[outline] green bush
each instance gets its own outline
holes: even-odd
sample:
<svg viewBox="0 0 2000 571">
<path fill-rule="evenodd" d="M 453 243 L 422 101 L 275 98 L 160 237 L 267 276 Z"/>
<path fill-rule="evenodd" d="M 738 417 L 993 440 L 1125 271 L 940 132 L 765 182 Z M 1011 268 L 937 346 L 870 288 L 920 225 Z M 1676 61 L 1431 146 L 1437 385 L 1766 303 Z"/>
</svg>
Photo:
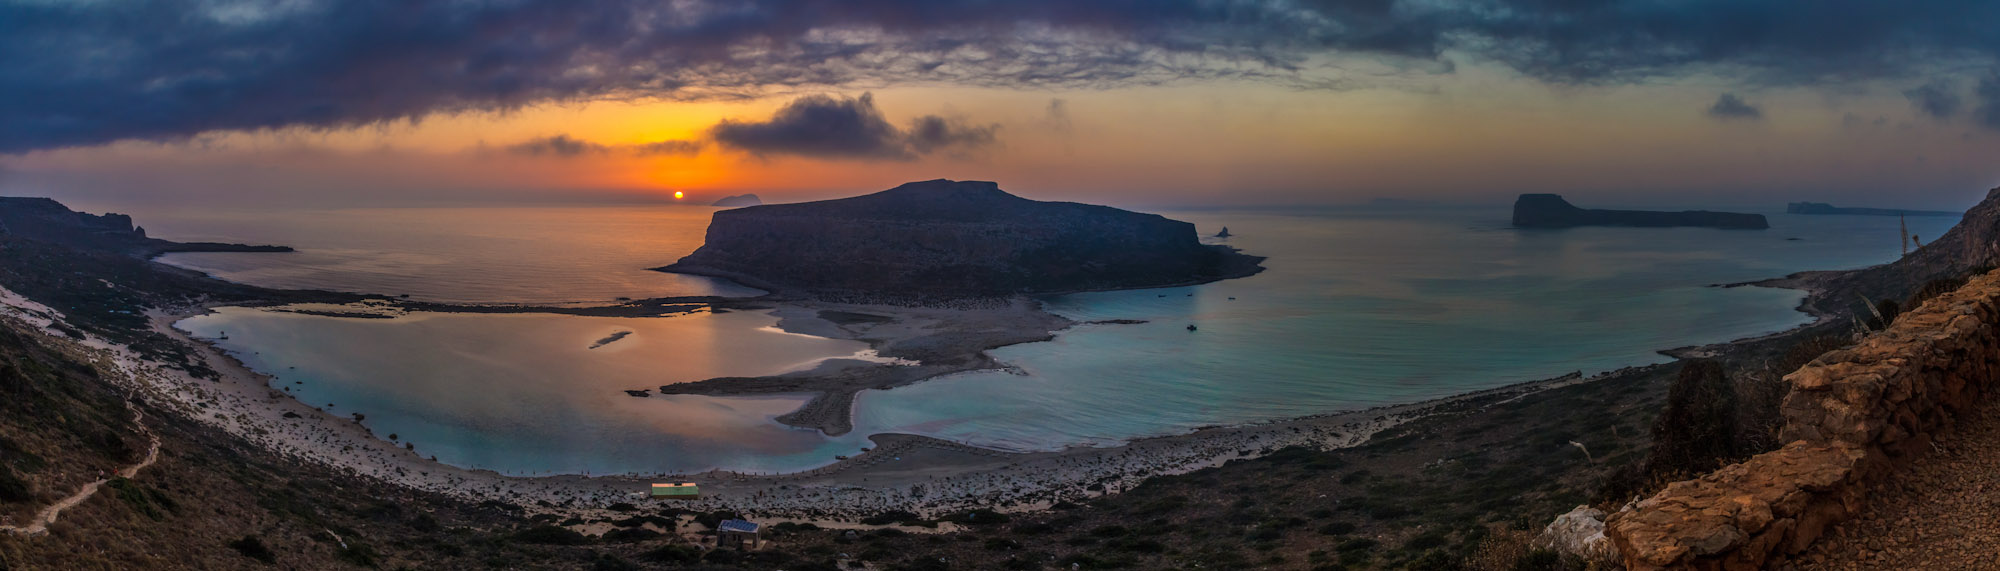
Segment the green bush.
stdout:
<svg viewBox="0 0 2000 571">
<path fill-rule="evenodd" d="M 591 569 L 595 571 L 641 571 L 641 567 L 609 553 L 599 553 L 596 559 L 592 562 Z"/>
<path fill-rule="evenodd" d="M 662 546 L 639 555 L 641 559 L 652 562 L 673 564 L 686 563 L 692 563 L 700 560 L 701 554 L 698 549 L 687 545 L 674 544 Z"/>
<path fill-rule="evenodd" d="M 245 556 L 268 564 L 275 563 L 276 558 L 274 553 L 255 535 L 247 535 L 227 545 Z"/>
<path fill-rule="evenodd" d="M 511 537 L 515 542 L 528 544 L 573 546 L 587 544 L 590 540 L 580 533 L 563 527 L 548 525 L 542 525 L 517 532 Z"/>
<path fill-rule="evenodd" d="M 30 501 L 34 497 L 32 488 L 29 483 L 18 476 L 11 467 L 0 465 L 0 501 L 13 502 Z"/>
<path fill-rule="evenodd" d="M 614 543 L 633 543 L 657 539 L 664 534 L 641 527 L 630 527 L 611 530 L 603 534 L 602 539 L 607 542 Z"/>
<path fill-rule="evenodd" d="M 1736 457 L 1738 405 L 1735 389 L 1728 380 L 1721 365 L 1711 360 L 1692 360 L 1684 363 L 1677 378 L 1670 388 L 1665 406 L 1652 429 L 1654 441 L 1646 470 L 1655 477 L 1705 473 Z"/>
</svg>

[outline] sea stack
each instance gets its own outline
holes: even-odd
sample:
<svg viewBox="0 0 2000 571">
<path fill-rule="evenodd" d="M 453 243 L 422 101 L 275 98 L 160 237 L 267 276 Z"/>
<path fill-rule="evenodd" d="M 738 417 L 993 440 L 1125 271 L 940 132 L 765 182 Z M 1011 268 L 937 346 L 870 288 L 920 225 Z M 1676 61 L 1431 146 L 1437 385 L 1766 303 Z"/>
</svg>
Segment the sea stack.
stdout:
<svg viewBox="0 0 2000 571">
<path fill-rule="evenodd" d="M 1221 229 L 1222 230 L 1213 236 L 1219 238 L 1227 238 L 1232 236 L 1232 235 L 1226 226 Z"/>
<path fill-rule="evenodd" d="M 1201 244 L 1193 224 L 1104 206 L 1030 200 L 1002 191 L 995 182 L 940 180 L 910 183 L 878 193 L 844 199 L 747 207 L 715 212 L 702 247 L 662 271 L 727 278 L 754 287 L 787 294 L 826 298 L 965 298 L 1186 285 L 1255 274 L 1263 258 L 1241 254 L 1229 247 Z"/>
<path fill-rule="evenodd" d="M 738 207 L 755 206 L 763 204 L 757 195 L 750 193 L 739 195 L 726 196 L 712 203 L 712 206 L 723 207 Z"/>
<path fill-rule="evenodd" d="M 1564 228 L 1584 226 L 1684 227 L 1705 227 L 1727 229 L 1766 229 L 1770 226 L 1762 214 L 1699 211 L 1682 211 L 1678 212 L 1622 210 L 1585 209 L 1574 206 L 1556 194 L 1521 194 L 1514 205 L 1513 226 L 1521 228 Z"/>
</svg>

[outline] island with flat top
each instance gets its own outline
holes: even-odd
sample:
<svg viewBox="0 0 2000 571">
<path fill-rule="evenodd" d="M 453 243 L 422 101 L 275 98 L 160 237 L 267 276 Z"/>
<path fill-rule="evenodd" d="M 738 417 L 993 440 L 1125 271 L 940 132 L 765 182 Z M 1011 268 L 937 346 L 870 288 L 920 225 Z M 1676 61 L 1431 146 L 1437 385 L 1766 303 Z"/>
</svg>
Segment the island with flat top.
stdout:
<svg viewBox="0 0 2000 571">
<path fill-rule="evenodd" d="M 829 298 L 875 297 L 968 298 L 1189 285 L 1255 274 L 1262 259 L 1225 246 L 1203 244 L 1192 223 L 1104 206 L 1026 199 L 1001 190 L 995 182 L 939 180 L 908 183 L 882 192 L 837 200 L 753 206 L 715 212 L 701 248 L 660 271 L 727 278 L 750 286 L 800 297 Z"/>
<path fill-rule="evenodd" d="M 1703 211 L 1653 211 L 1585 209 L 1574 206 L 1556 194 L 1521 194 L 1514 206 L 1512 224 L 1519 228 L 1565 228 L 1585 226 L 1674 227 L 1705 227 L 1727 229 L 1768 229 L 1770 224 L 1762 214 Z"/>
</svg>

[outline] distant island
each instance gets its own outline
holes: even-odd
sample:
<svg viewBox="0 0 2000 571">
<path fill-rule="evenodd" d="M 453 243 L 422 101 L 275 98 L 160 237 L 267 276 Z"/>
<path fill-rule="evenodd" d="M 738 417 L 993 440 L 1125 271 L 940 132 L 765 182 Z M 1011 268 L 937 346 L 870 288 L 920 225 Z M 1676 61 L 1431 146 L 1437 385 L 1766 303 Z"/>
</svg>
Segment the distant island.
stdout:
<svg viewBox="0 0 2000 571">
<path fill-rule="evenodd" d="M 1849 215 L 1884 216 L 1963 216 L 1964 212 L 1891 209 L 1846 207 L 1837 207 L 1827 203 L 1809 202 L 1794 202 L 1788 204 L 1786 212 L 1790 214 L 1807 215 Z"/>
<path fill-rule="evenodd" d="M 752 193 L 747 193 L 740 195 L 733 195 L 724 197 L 713 202 L 711 206 L 724 207 L 738 207 L 755 206 L 763 204 L 758 196 Z"/>
<path fill-rule="evenodd" d="M 1556 194 L 1521 194 L 1514 206 L 1513 225 L 1520 228 L 1563 228 L 1587 226 L 1678 227 L 1684 226 L 1729 229 L 1769 229 L 1767 219 L 1761 214 L 1702 211 L 1683 211 L 1679 212 L 1589 209 L 1578 208 Z"/>
<path fill-rule="evenodd" d="M 721 277 L 775 292 L 825 298 L 861 296 L 955 298 L 1187 285 L 1250 275 L 1260 271 L 1261 257 L 1245 255 L 1230 247 L 1201 244 L 1194 224 L 1105 206 L 1029 200 L 1002 191 L 995 182 L 937 180 L 905 184 L 890 190 L 844 199 L 747 207 L 714 213 L 703 247 L 660 271 Z"/>
<path fill-rule="evenodd" d="M 293 248 L 282 246 L 268 246 L 202 242 L 177 242 L 147 237 L 144 228 L 134 226 L 130 215 L 111 213 L 95 215 L 74 211 L 54 199 L 38 197 L 0 197 L 0 235 L 14 236 L 85 249 L 117 252 L 138 257 L 147 258 L 170 252 L 292 252 Z"/>
</svg>

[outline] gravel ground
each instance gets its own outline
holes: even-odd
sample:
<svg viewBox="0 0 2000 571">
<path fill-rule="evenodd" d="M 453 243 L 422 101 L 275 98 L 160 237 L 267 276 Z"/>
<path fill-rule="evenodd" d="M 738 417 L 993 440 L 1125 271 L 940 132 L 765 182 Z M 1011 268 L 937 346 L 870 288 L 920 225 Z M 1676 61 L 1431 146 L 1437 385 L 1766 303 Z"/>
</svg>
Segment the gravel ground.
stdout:
<svg viewBox="0 0 2000 571">
<path fill-rule="evenodd" d="M 1794 561 L 1793 569 L 1812 570 L 1891 569 L 2000 569 L 2000 404 L 1986 405 L 1963 420 L 1957 431 L 1937 441 L 1935 451 L 1903 470 L 1894 481 L 1872 492 L 1860 517 L 1839 525 Z"/>
</svg>

